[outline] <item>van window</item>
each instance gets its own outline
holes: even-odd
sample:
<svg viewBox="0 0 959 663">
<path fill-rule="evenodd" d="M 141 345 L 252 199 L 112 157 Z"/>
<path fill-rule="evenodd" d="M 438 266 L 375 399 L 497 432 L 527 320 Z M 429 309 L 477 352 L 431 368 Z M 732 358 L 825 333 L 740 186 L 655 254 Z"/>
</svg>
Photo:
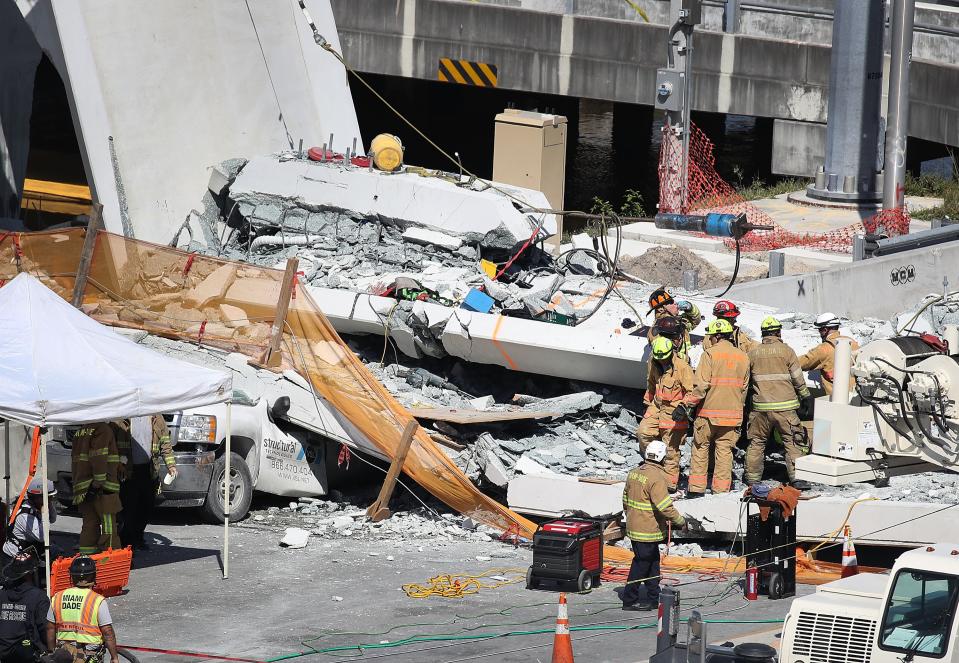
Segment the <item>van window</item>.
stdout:
<svg viewBox="0 0 959 663">
<path fill-rule="evenodd" d="M 896 575 L 884 612 L 880 634 L 880 649 L 911 654 L 918 657 L 940 658 L 945 655 L 950 643 L 950 633 L 959 591 L 959 577 L 911 569 L 902 569 Z"/>
</svg>

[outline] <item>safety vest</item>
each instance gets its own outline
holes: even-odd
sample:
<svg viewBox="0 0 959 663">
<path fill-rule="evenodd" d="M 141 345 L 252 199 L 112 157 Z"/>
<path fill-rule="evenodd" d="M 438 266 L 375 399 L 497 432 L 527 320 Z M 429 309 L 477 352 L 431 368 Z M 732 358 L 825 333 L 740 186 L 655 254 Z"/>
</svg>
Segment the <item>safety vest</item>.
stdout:
<svg viewBox="0 0 959 663">
<path fill-rule="evenodd" d="M 99 609 L 104 597 L 89 588 L 72 587 L 56 593 L 52 601 L 56 623 L 56 638 L 58 642 L 65 641 L 71 641 L 80 644 L 102 644 L 103 638 L 98 621 Z"/>
</svg>

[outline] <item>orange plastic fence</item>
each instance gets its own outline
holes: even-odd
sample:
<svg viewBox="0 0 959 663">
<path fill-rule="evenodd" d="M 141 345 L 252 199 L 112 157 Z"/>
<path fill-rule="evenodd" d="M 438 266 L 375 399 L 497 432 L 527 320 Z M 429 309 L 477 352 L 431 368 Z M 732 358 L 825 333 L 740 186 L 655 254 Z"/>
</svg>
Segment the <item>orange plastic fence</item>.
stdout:
<svg viewBox="0 0 959 663">
<path fill-rule="evenodd" d="M 790 231 L 777 224 L 770 216 L 745 199 L 719 175 L 715 168 L 714 145 L 699 128 L 693 125 L 691 131 L 688 165 L 688 194 L 683 205 L 681 168 L 682 158 L 682 142 L 664 126 L 658 171 L 660 187 L 659 208 L 660 212 L 700 212 L 713 211 L 733 214 L 746 213 L 750 223 L 776 226 L 772 231 L 752 231 L 740 241 L 743 251 L 764 251 L 790 246 L 801 246 L 837 252 L 851 253 L 853 237 L 864 232 L 885 234 L 891 237 L 908 233 L 910 220 L 908 212 L 904 209 L 882 211 L 858 223 L 822 233 Z"/>
<path fill-rule="evenodd" d="M 284 272 L 181 251 L 104 232 L 98 235 L 83 301 L 83 310 L 103 324 L 141 329 L 159 335 L 198 342 L 259 358 L 268 342 Z M 283 369 L 295 369 L 310 380 L 318 397 L 331 403 L 347 425 L 359 431 L 387 456 L 392 458 L 410 414 L 381 385 L 346 346 L 321 311 L 323 302 L 314 302 L 304 288 L 298 288 L 291 304 L 283 339 Z M 418 431 L 407 457 L 403 471 L 451 508 L 497 529 L 531 537 L 535 529 L 533 523 L 481 493 L 423 430 Z M 20 234 L 0 243 L 0 285 L 21 271 L 29 272 L 66 299 L 70 300 L 85 231 L 73 230 Z"/>
</svg>

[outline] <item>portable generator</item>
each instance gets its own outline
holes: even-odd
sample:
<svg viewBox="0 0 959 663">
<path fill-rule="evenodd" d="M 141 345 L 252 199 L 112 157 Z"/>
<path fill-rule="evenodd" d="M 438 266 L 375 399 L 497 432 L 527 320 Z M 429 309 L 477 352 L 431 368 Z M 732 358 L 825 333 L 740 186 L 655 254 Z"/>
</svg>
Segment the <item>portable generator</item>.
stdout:
<svg viewBox="0 0 959 663">
<path fill-rule="evenodd" d="M 586 591 L 599 584 L 603 563 L 603 538 L 604 522 L 575 518 L 565 518 L 547 522 L 539 527 L 533 537 L 533 562 L 527 573 L 527 589 L 539 589 L 543 581 L 550 581 L 557 585 L 575 584 L 578 591 Z"/>
</svg>

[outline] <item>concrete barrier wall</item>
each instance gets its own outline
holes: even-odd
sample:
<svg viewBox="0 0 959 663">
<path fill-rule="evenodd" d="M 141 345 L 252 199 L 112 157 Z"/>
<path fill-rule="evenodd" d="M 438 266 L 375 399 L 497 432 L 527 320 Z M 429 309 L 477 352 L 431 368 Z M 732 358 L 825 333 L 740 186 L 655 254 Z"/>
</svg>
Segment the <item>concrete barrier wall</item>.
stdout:
<svg viewBox="0 0 959 663">
<path fill-rule="evenodd" d="M 320 145 L 334 132 L 336 149 L 343 150 L 360 136 L 345 71 L 330 54 L 317 47 L 296 0 L 251 0 L 247 2 L 197 2 L 188 0 L 16 0 L 40 47 L 49 54 L 64 82 L 94 198 L 103 203 L 107 229 L 167 244 L 192 209 L 200 207 L 212 165 L 229 158 L 250 157 L 291 148 L 302 138 L 307 146 Z M 307 4 L 323 35 L 339 47 L 329 0 L 308 0 Z M 19 100 L 29 108 L 32 99 Z"/>
<path fill-rule="evenodd" d="M 734 286 L 728 295 L 731 299 L 777 307 L 783 310 L 814 314 L 829 310 L 841 316 L 855 319 L 864 317 L 889 318 L 911 307 L 926 295 L 943 292 L 943 278 L 948 279 L 949 290 L 957 290 L 959 285 L 959 241 L 945 244 L 857 262 L 813 273 L 759 280 Z"/>
<path fill-rule="evenodd" d="M 505 4 L 453 2 L 446 0 L 331 0 L 347 58 L 358 70 L 381 74 L 437 80 L 438 59 L 446 57 L 484 61 L 498 66 L 499 87 L 540 93 L 653 105 L 656 69 L 665 66 L 667 26 L 631 20 L 529 9 L 546 5 L 525 2 Z M 742 34 L 698 31 L 694 37 L 695 63 L 693 106 L 697 110 L 823 123 L 826 118 L 830 53 L 829 45 Z M 959 88 L 959 67 L 915 60 L 912 67 L 910 135 L 935 142 L 959 146 L 959 98 L 942 92 Z"/>
</svg>

